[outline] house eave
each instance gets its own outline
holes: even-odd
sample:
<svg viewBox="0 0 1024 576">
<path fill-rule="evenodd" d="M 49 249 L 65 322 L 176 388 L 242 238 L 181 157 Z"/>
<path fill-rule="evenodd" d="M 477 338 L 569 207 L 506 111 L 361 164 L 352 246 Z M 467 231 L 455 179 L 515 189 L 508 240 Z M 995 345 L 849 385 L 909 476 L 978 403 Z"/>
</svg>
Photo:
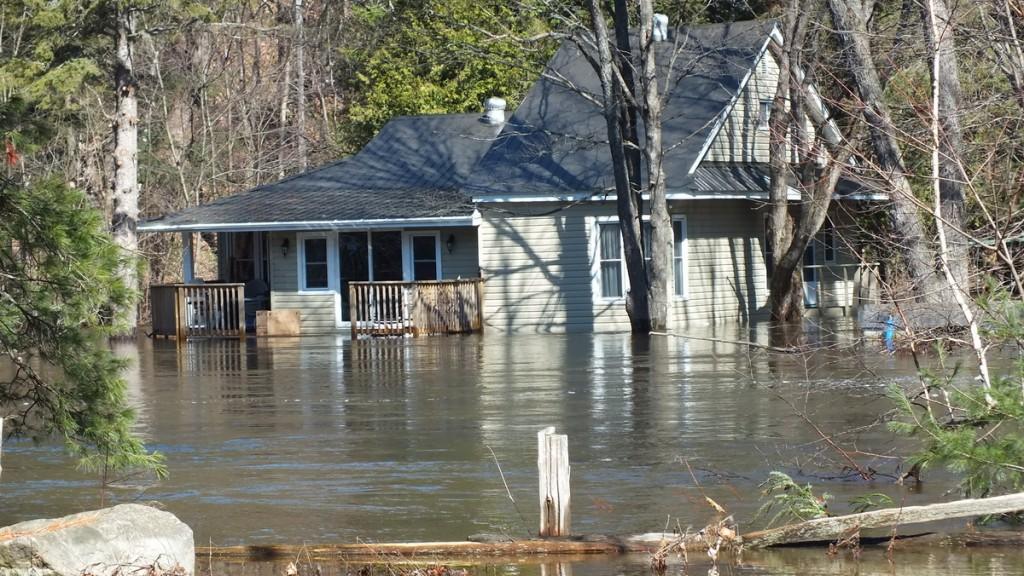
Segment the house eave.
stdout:
<svg viewBox="0 0 1024 576">
<path fill-rule="evenodd" d="M 275 231 L 366 230 L 476 226 L 473 215 L 463 216 L 419 218 L 347 220 L 311 221 L 254 222 L 219 223 L 213 222 L 182 224 L 164 224 L 157 221 L 139 223 L 138 231 L 146 233 L 191 232 L 271 232 Z"/>
<path fill-rule="evenodd" d="M 591 202 L 595 203 L 615 201 L 615 196 L 606 194 L 560 194 L 556 195 L 541 195 L 527 196 L 523 195 L 505 196 L 485 196 L 474 198 L 474 203 L 485 204 L 520 203 L 530 203 Z M 730 190 L 694 193 L 684 192 L 666 193 L 666 200 L 672 201 L 685 200 L 698 200 L 705 201 L 710 200 L 767 199 L 767 193 L 761 192 L 741 192 Z M 791 188 L 789 193 L 790 199 L 799 199 L 799 193 Z M 650 202 L 649 194 L 642 194 L 642 201 Z"/>
<path fill-rule="evenodd" d="M 484 196 L 473 198 L 474 203 L 481 204 L 521 203 L 604 202 L 615 201 L 615 195 L 599 194 L 560 194 L 556 195 L 543 195 L 527 196 L 523 195 L 505 196 Z M 740 192 L 733 190 L 724 190 L 695 193 L 679 192 L 666 194 L 666 200 L 673 201 L 691 200 L 698 201 L 721 200 L 768 200 L 768 192 Z M 886 194 L 863 194 L 834 195 L 834 200 L 880 201 L 885 201 L 889 199 Z M 802 198 L 798 189 L 790 187 L 787 196 L 788 200 L 798 201 Z M 645 193 L 642 197 L 644 202 L 649 202 L 650 196 Z"/>
</svg>

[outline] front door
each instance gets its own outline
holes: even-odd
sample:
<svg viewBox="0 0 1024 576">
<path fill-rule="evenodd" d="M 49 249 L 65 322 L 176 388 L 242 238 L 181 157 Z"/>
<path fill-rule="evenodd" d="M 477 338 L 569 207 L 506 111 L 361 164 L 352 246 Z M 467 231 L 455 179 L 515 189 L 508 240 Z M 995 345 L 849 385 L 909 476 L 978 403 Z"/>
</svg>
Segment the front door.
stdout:
<svg viewBox="0 0 1024 576">
<path fill-rule="evenodd" d="M 807 247 L 805 251 L 803 261 L 804 265 L 803 270 L 803 282 L 805 302 L 805 306 L 809 308 L 814 308 L 818 306 L 818 270 L 815 266 L 816 262 L 814 244 L 812 241 Z"/>
</svg>

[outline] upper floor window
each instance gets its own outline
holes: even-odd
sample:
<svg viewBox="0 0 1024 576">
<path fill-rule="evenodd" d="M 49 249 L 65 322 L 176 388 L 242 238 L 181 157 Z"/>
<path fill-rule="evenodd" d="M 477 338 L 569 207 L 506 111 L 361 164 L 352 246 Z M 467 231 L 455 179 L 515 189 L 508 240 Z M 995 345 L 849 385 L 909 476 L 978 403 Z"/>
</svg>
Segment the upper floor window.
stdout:
<svg viewBox="0 0 1024 576">
<path fill-rule="evenodd" d="M 760 130 L 768 130 L 771 113 L 773 105 L 773 101 L 769 99 L 762 99 L 760 102 L 758 117 L 757 128 Z"/>
</svg>

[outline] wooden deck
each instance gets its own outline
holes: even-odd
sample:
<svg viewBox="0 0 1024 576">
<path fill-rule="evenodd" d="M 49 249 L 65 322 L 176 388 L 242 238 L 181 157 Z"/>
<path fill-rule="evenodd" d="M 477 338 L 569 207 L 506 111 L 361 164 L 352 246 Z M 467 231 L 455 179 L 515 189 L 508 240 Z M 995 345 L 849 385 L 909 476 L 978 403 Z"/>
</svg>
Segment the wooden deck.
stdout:
<svg viewBox="0 0 1024 576">
<path fill-rule="evenodd" d="M 452 334 L 478 332 L 483 327 L 483 279 L 476 279 L 407 282 L 349 282 L 349 316 L 353 339 L 363 336 L 383 336 Z"/>
<path fill-rule="evenodd" d="M 196 337 L 217 338 L 245 338 L 244 284 L 239 283 L 218 284 L 172 284 L 154 285 L 150 287 L 153 336 L 174 337 L 180 342 Z"/>
</svg>

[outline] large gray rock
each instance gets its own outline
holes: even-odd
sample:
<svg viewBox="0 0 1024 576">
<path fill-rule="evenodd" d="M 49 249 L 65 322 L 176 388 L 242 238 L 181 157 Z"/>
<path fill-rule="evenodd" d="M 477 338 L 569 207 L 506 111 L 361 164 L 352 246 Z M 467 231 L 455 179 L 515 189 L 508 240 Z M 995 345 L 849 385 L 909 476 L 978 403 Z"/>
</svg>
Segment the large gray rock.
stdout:
<svg viewBox="0 0 1024 576">
<path fill-rule="evenodd" d="M 172 514 L 139 504 L 123 504 L 110 508 L 77 514 L 61 518 L 29 521 L 0 529 L 0 576 L 26 575 L 45 576 L 79 576 L 83 575 L 108 576 L 151 573 L 145 569 L 152 567 L 157 575 L 190 575 L 194 573 L 195 553 L 192 530 Z"/>
</svg>

